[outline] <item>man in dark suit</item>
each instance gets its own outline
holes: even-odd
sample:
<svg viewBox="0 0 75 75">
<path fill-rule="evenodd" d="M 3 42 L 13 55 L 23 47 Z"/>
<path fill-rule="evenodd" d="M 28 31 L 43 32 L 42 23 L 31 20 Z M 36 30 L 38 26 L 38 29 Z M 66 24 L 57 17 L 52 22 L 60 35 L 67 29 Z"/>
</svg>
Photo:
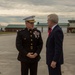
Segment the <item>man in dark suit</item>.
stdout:
<svg viewBox="0 0 75 75">
<path fill-rule="evenodd" d="M 30 70 L 30 75 L 37 75 L 37 70 L 38 62 L 40 59 L 40 53 L 42 49 L 43 43 L 41 35 L 41 32 L 35 28 L 34 29 L 34 24 L 35 20 L 34 17 L 36 16 L 30 16 L 24 19 L 25 20 L 26 28 L 24 30 L 18 31 L 16 39 L 16 47 L 19 52 L 18 59 L 21 63 L 21 75 L 28 75 L 28 71 Z"/>
<path fill-rule="evenodd" d="M 48 20 L 49 32 L 46 44 L 46 62 L 48 66 L 49 74 L 50 75 L 62 75 L 61 72 L 61 64 L 63 64 L 63 38 L 64 36 L 61 28 L 59 27 L 58 22 L 58 16 L 55 14 L 52 14 L 48 15 Z"/>
</svg>

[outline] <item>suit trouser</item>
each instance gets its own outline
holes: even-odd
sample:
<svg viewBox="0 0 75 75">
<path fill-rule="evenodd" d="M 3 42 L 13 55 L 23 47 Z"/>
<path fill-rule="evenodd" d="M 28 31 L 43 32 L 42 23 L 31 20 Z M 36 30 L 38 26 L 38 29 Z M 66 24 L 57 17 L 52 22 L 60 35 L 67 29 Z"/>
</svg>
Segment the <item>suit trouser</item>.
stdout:
<svg viewBox="0 0 75 75">
<path fill-rule="evenodd" d="M 29 69 L 30 71 L 30 75 L 37 75 L 37 72 L 38 62 L 31 63 L 21 62 L 21 75 L 28 75 Z"/>
<path fill-rule="evenodd" d="M 56 68 L 53 68 L 49 65 L 48 64 L 49 75 L 62 75 L 61 72 L 61 65 L 57 64 L 59 65 L 56 65 Z"/>
</svg>

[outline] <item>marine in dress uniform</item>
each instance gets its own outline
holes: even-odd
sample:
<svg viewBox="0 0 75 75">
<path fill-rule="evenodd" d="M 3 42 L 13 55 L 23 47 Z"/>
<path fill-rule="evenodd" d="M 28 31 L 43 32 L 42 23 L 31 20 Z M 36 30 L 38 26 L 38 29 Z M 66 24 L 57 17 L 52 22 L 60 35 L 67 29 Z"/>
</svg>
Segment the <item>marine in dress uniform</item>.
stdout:
<svg viewBox="0 0 75 75">
<path fill-rule="evenodd" d="M 37 75 L 37 72 L 38 62 L 40 59 L 40 53 L 42 49 L 43 43 L 41 35 L 41 32 L 35 28 L 34 27 L 34 21 L 35 23 L 34 17 L 36 16 L 30 16 L 24 19 L 25 20 L 26 28 L 23 30 L 17 32 L 16 43 L 16 47 L 19 52 L 18 59 L 21 63 L 21 75 L 28 75 L 28 71 L 30 70 L 30 75 Z M 32 27 L 31 29 L 29 25 L 33 26 Z"/>
</svg>

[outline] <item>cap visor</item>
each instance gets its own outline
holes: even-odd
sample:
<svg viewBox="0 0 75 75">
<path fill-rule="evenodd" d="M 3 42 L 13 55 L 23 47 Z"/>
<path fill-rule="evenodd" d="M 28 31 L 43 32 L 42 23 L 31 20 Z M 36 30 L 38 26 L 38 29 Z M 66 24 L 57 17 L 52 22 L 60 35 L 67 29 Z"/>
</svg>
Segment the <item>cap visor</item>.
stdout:
<svg viewBox="0 0 75 75">
<path fill-rule="evenodd" d="M 34 20 L 32 21 L 28 21 L 31 22 L 36 22 Z"/>
</svg>

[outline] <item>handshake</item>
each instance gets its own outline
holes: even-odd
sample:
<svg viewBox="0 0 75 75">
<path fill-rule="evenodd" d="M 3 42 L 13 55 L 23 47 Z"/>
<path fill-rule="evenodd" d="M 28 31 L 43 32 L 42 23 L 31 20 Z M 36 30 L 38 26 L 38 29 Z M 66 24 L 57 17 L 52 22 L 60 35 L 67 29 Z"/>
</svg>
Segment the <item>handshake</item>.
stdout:
<svg viewBox="0 0 75 75">
<path fill-rule="evenodd" d="M 27 54 L 27 57 L 32 58 L 34 58 L 39 54 L 30 52 Z"/>
</svg>

